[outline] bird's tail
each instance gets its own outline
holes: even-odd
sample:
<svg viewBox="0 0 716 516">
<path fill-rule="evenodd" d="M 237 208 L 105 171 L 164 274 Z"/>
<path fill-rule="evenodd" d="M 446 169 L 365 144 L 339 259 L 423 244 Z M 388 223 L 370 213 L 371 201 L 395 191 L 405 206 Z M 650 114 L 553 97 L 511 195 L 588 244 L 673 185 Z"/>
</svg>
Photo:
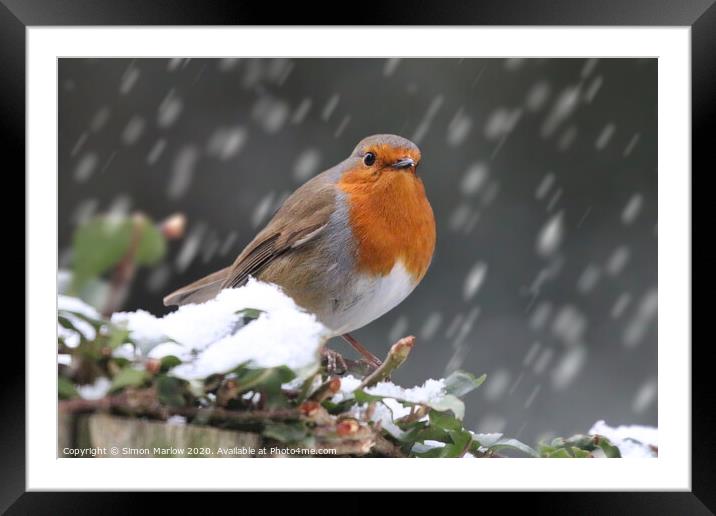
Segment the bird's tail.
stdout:
<svg viewBox="0 0 716 516">
<path fill-rule="evenodd" d="M 220 292 L 222 284 L 226 278 L 231 267 L 228 267 L 204 277 L 169 294 L 163 300 L 164 306 L 181 305 L 192 303 L 201 303 L 212 299 Z"/>
</svg>

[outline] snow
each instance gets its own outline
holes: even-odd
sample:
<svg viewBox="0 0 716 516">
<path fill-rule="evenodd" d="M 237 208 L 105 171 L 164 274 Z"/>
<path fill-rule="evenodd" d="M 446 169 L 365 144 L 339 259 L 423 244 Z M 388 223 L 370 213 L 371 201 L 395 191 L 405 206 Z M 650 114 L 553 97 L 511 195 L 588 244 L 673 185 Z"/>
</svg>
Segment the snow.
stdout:
<svg viewBox="0 0 716 516">
<path fill-rule="evenodd" d="M 487 264 L 481 261 L 479 261 L 472 266 L 464 282 L 463 289 L 463 297 L 466 302 L 472 299 L 481 287 L 485 279 L 487 272 Z"/>
<path fill-rule="evenodd" d="M 199 151 L 195 145 L 185 145 L 178 153 L 174 161 L 171 178 L 167 189 L 167 193 L 170 198 L 174 200 L 179 200 L 187 192 L 192 180 L 195 171 L 195 167 L 200 157 Z"/>
<path fill-rule="evenodd" d="M 93 384 L 77 386 L 77 391 L 83 399 L 94 400 L 100 399 L 106 396 L 109 391 L 112 382 L 107 377 L 98 377 Z"/>
<path fill-rule="evenodd" d="M 57 286 L 58 294 L 62 295 L 66 293 L 70 288 L 72 280 L 72 274 L 69 270 L 61 269 L 57 273 Z M 87 219 L 83 219 L 84 215 L 79 216 L 75 215 L 75 220 L 81 221 Z M 85 206 L 93 202 L 91 199 L 80 204 L 83 206 Z M 82 211 L 90 211 L 87 209 L 80 210 L 80 208 L 75 209 L 75 213 Z"/>
<path fill-rule="evenodd" d="M 321 155 L 317 149 L 313 148 L 306 149 L 299 155 L 294 164 L 293 172 L 293 176 L 296 181 L 304 182 L 320 171 Z"/>
<path fill-rule="evenodd" d="M 173 415 L 168 418 L 167 417 L 166 423 L 169 425 L 182 426 L 186 424 L 186 418 L 182 416 L 178 415 Z"/>
<path fill-rule="evenodd" d="M 437 401 L 444 397 L 446 393 L 444 379 L 434 380 L 436 379 L 428 379 L 423 385 L 407 389 L 396 385 L 391 382 L 382 382 L 372 387 L 365 389 L 367 393 L 373 395 L 384 396 L 416 403 L 429 403 Z"/>
<path fill-rule="evenodd" d="M 601 435 L 609 439 L 611 443 L 618 447 L 623 458 L 653 458 L 657 456 L 656 451 L 651 447 L 658 448 L 658 428 L 638 425 L 624 425 L 616 427 L 610 427 L 603 419 L 595 423 L 589 431 L 589 434 L 596 434 Z"/>
<path fill-rule="evenodd" d="M 401 402 L 407 402 L 430 405 L 439 403 L 447 396 L 444 379 L 428 379 L 424 384 L 410 388 L 405 388 L 388 381 L 380 382 L 374 386 L 363 389 L 367 394 L 384 397 L 382 402 L 375 405 L 371 420 L 375 422 L 380 422 L 381 426 L 393 436 L 399 438 L 405 433 L 393 422 L 402 417 L 407 416 L 412 410 L 410 406 L 406 406 Z M 341 388 L 331 400 L 337 403 L 353 397 L 353 393 L 363 381 L 350 375 L 341 378 Z M 357 408 L 357 413 L 363 412 L 363 408 Z"/>
<path fill-rule="evenodd" d="M 112 351 L 112 356 L 118 358 L 123 358 L 129 360 L 133 360 L 135 357 L 135 349 L 133 345 L 129 343 L 124 343 Z"/>
<path fill-rule="evenodd" d="M 58 298 L 58 310 L 71 311 L 93 319 L 100 319 L 100 316 L 96 309 L 86 303 L 80 299 L 71 296 L 59 295 Z"/>
<path fill-rule="evenodd" d="M 192 360 L 192 349 L 177 343 L 171 342 L 164 342 L 153 347 L 146 355 L 150 358 L 160 359 L 164 357 L 172 355 L 183 360 Z"/>
<path fill-rule="evenodd" d="M 555 252 L 563 240 L 564 227 L 563 216 L 561 212 L 559 212 L 549 219 L 540 231 L 538 235 L 536 248 L 538 253 L 543 256 L 549 256 Z"/>
<path fill-rule="evenodd" d="M 426 404 L 438 401 L 446 395 L 445 384 L 445 379 L 428 379 L 423 385 L 410 388 L 405 388 L 397 385 L 389 381 L 383 381 L 373 386 L 363 389 L 366 393 L 371 395 L 398 399 L 414 403 L 421 403 Z M 351 375 L 347 375 L 341 378 L 341 386 L 339 391 L 334 398 L 334 402 L 339 402 L 352 397 L 352 393 L 358 388 L 362 380 Z"/>
<path fill-rule="evenodd" d="M 79 333 L 73 330 L 66 328 L 59 324 L 57 324 L 57 328 L 58 338 L 62 339 L 65 345 L 70 348 L 75 348 L 79 346 L 80 342 L 80 337 Z"/>
<path fill-rule="evenodd" d="M 463 195 L 470 196 L 477 193 L 484 185 L 488 177 L 488 167 L 486 163 L 482 162 L 478 162 L 473 164 L 472 164 L 463 177 L 460 184 L 460 190 Z"/>
<path fill-rule="evenodd" d="M 72 325 L 75 330 L 66 328 L 58 323 L 57 328 L 59 338 L 63 339 L 65 345 L 71 348 L 77 347 L 80 343 L 80 334 L 89 340 L 93 340 L 96 336 L 96 330 L 92 325 L 83 319 L 70 313 L 62 314 Z M 58 310 L 68 312 L 76 313 L 91 319 L 100 319 L 101 317 L 98 312 L 94 308 L 78 298 L 62 295 L 58 295 Z"/>
<path fill-rule="evenodd" d="M 319 351 L 329 332 L 313 315 L 303 311 L 276 286 L 250 279 L 245 287 L 223 290 L 215 299 L 199 304 L 184 305 L 171 314 L 158 318 L 144 311 L 118 313 L 113 315 L 112 322 L 127 327 L 142 351 L 154 359 L 174 354 L 184 362 L 172 370 L 172 375 L 189 380 L 202 379 L 212 374 L 226 373 L 244 363 L 259 368 L 286 366 L 304 378 L 317 369 L 320 360 Z M 240 312 L 245 309 L 255 309 L 261 312 L 257 319 L 244 326 Z"/>
</svg>

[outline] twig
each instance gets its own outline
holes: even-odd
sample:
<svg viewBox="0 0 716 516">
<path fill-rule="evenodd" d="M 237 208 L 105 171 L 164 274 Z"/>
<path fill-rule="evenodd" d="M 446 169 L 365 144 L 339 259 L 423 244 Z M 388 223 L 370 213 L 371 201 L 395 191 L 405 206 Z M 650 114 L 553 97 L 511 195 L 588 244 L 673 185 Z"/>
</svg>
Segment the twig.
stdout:
<svg viewBox="0 0 716 516">
<path fill-rule="evenodd" d="M 421 405 L 411 407 L 411 412 L 407 415 L 400 418 L 394 422 L 398 425 L 406 425 L 417 421 L 421 419 L 427 415 L 430 409 L 429 406 Z"/>
<path fill-rule="evenodd" d="M 339 378 L 335 376 L 333 376 L 319 386 L 317 390 L 311 395 L 309 399 L 319 403 L 332 396 L 336 394 L 340 388 L 341 382 Z"/>
<path fill-rule="evenodd" d="M 382 456 L 394 458 L 402 458 L 406 456 L 400 448 L 400 447 L 394 444 L 379 433 L 376 433 L 375 442 L 372 450 Z"/>
<path fill-rule="evenodd" d="M 358 389 L 363 389 L 372 386 L 389 377 L 393 371 L 400 367 L 407 359 L 415 343 L 415 336 L 408 336 L 400 339 L 392 346 L 384 362 L 369 376 L 359 385 Z"/>
</svg>

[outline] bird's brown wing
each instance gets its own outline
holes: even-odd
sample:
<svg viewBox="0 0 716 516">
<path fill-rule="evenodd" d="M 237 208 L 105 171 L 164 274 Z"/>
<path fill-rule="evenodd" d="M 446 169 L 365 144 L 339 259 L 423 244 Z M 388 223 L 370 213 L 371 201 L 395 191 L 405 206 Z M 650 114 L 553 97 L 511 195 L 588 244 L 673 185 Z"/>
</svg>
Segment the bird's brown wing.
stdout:
<svg viewBox="0 0 716 516">
<path fill-rule="evenodd" d="M 228 275 L 221 288 L 233 288 L 243 285 L 247 280 L 249 276 L 256 276 L 270 263 L 277 258 L 306 243 L 316 237 L 327 224 L 320 221 L 288 234 L 280 232 L 275 233 L 261 241 L 231 267 Z"/>
<path fill-rule="evenodd" d="M 316 238 L 328 224 L 329 219 L 335 208 L 336 198 L 334 183 L 329 177 L 321 174 L 305 184 L 297 190 L 288 198 L 266 226 L 242 252 L 232 265 L 197 281 L 176 291 L 164 298 L 164 305 L 179 305 L 206 301 L 216 296 L 222 289 L 242 286 L 250 276 L 256 276 L 271 262 Z"/>
<path fill-rule="evenodd" d="M 204 302 L 215 297 L 221 289 L 221 286 L 230 272 L 231 267 L 226 267 L 179 289 L 166 296 L 163 300 L 164 306 L 181 305 L 192 303 L 199 303 Z"/>
</svg>

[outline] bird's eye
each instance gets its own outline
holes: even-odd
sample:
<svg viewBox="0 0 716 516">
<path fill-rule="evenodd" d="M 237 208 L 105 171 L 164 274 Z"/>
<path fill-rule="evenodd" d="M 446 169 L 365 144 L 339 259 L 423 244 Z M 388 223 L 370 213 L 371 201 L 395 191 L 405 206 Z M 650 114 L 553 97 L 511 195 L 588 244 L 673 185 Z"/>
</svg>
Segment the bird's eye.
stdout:
<svg viewBox="0 0 716 516">
<path fill-rule="evenodd" d="M 374 153 L 369 152 L 364 155 L 364 156 L 363 160 L 365 165 L 367 166 L 371 166 L 375 163 L 376 157 Z"/>
</svg>

